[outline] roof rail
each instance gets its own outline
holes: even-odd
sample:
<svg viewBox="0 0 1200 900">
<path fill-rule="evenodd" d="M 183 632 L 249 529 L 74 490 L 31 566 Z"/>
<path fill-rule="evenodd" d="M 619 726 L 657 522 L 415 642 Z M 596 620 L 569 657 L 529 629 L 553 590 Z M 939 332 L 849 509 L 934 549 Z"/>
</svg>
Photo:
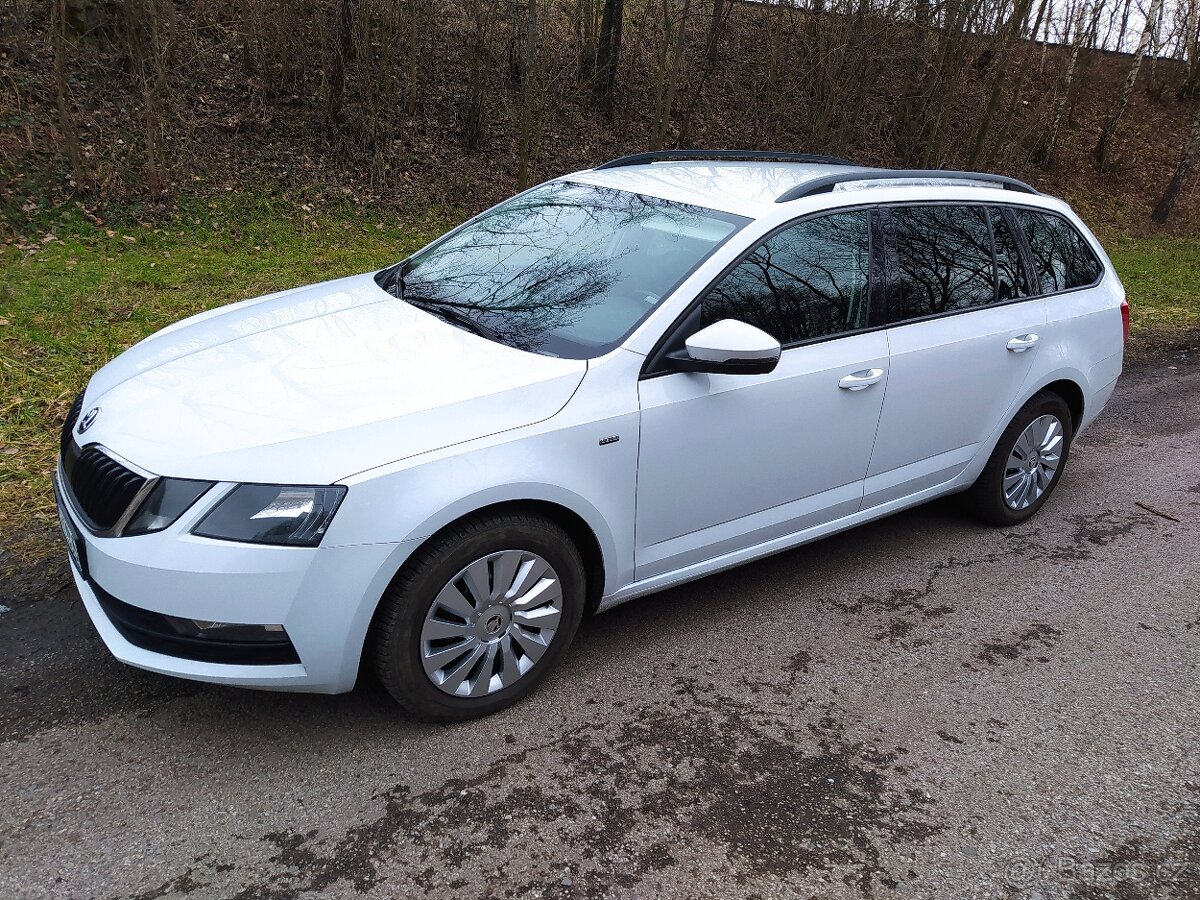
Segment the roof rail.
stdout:
<svg viewBox="0 0 1200 900">
<path fill-rule="evenodd" d="M 596 166 L 596 170 L 609 169 L 669 160 L 768 160 L 853 166 L 853 162 L 838 157 L 809 153 L 762 151 L 717 150 L 662 150 L 639 153 L 620 157 Z"/>
<path fill-rule="evenodd" d="M 860 169 L 841 173 L 837 173 L 808 180 L 790 189 L 776 198 L 776 204 L 831 191 L 839 184 L 847 182 L 908 179 L 974 181 L 1001 186 L 1005 189 L 1029 194 L 1040 195 L 1039 191 L 1026 183 L 1007 176 L 985 173 L 944 170 L 896 169 Z"/>
</svg>

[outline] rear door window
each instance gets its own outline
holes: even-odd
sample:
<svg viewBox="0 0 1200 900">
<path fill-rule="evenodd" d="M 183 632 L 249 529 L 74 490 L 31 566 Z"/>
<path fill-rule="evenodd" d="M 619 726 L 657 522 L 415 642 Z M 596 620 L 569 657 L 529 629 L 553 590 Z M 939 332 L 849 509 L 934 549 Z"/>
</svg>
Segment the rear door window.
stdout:
<svg viewBox="0 0 1200 900">
<path fill-rule="evenodd" d="M 900 206 L 889 209 L 898 292 L 893 320 L 905 320 L 965 310 L 990 304 L 996 300 L 996 290 L 991 231 L 984 206 L 937 205 L 933 206 Z"/>
<path fill-rule="evenodd" d="M 1015 213 L 1030 250 L 1039 287 L 1043 294 L 1088 286 L 1096 282 L 1102 273 L 1102 265 L 1086 241 L 1068 221 L 1056 214 L 1018 208 Z"/>
</svg>

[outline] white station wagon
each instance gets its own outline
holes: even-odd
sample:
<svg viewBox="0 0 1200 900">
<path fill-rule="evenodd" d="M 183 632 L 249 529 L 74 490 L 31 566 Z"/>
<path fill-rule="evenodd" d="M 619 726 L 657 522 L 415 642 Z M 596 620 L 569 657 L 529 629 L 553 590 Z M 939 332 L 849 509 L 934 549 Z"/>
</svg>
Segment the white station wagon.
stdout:
<svg viewBox="0 0 1200 900">
<path fill-rule="evenodd" d="M 487 714 L 524 697 L 564 656 L 583 616 L 958 491 L 985 522 L 1010 526 L 1034 514 L 1057 486 L 1072 443 L 1106 404 L 1121 370 L 1129 314 L 1121 284 L 1099 243 L 1067 205 L 1003 175 L 876 169 L 810 154 L 691 151 L 633 155 L 539 185 L 479 215 L 388 269 L 231 304 L 180 322 L 139 343 L 95 374 L 63 428 L 56 491 L 77 587 L 101 637 L 119 660 L 160 673 L 246 687 L 332 692 L 351 689 L 365 664 L 411 714 L 445 721 Z"/>
</svg>

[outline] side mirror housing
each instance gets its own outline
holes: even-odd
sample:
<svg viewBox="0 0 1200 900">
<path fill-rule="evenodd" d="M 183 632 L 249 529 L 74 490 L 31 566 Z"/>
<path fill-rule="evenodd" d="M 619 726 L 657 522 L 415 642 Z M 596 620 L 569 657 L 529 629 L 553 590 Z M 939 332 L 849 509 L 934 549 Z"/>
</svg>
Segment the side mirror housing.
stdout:
<svg viewBox="0 0 1200 900">
<path fill-rule="evenodd" d="M 779 360 L 782 348 L 779 342 L 761 329 L 738 320 L 724 319 L 704 328 L 685 340 L 685 352 L 670 353 L 671 367 L 677 370 L 721 374 L 767 374 L 774 370 Z"/>
</svg>

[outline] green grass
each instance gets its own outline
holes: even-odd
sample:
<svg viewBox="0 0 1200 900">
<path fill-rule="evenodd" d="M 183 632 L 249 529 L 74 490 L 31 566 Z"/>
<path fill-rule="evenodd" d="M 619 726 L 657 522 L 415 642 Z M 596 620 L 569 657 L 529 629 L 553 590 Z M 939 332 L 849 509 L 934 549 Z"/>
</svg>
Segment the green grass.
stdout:
<svg viewBox="0 0 1200 900">
<path fill-rule="evenodd" d="M 446 213 L 405 219 L 392 212 L 343 203 L 315 205 L 276 195 L 251 196 L 230 194 L 214 200 L 184 202 L 172 217 L 141 224 L 133 213 L 126 220 L 97 223 L 75 207 L 9 211 L 9 218 L 22 217 L 18 238 L 0 247 L 0 500 L 0 546 L 25 560 L 39 556 L 54 515 L 49 483 L 59 424 L 75 393 L 98 367 L 143 337 L 189 314 L 244 298 L 382 266 L 421 246 L 460 217 Z M 1200 240 L 1115 236 L 1106 242 L 1133 304 L 1134 341 L 1160 341 L 1200 324 Z"/>
<path fill-rule="evenodd" d="M 383 266 L 420 247 L 452 224 L 449 214 L 405 219 L 392 212 L 341 204 L 316 206 L 277 196 L 225 196 L 209 201 L 185 203 L 172 217 L 141 225 L 135 218 L 98 224 L 77 209 L 29 210 L 16 238 L 0 248 L 0 545 L 18 557 L 37 557 L 40 538 L 54 522 L 50 484 L 59 424 L 75 394 L 97 368 L 145 336 L 185 316 L 232 301 Z"/>
<path fill-rule="evenodd" d="M 1131 327 L 1134 342 L 1163 338 L 1200 326 L 1200 239 L 1180 237 L 1142 237 L 1118 236 L 1107 241 L 1105 246 L 1126 289 L 1131 308 Z"/>
</svg>

